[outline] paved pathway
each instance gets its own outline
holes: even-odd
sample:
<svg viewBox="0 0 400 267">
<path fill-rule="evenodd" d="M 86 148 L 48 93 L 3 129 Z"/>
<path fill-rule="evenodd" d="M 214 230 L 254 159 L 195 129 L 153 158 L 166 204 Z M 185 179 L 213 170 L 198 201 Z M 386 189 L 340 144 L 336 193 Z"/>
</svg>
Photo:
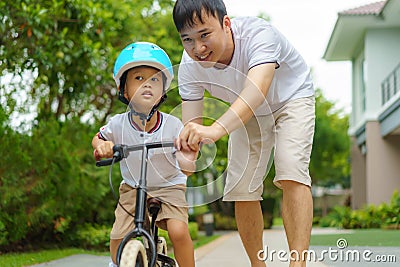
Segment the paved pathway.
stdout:
<svg viewBox="0 0 400 267">
<path fill-rule="evenodd" d="M 240 240 L 240 238 L 237 232 L 233 232 L 223 236 L 215 241 L 196 250 L 196 267 L 209 267 L 214 266 L 225 267 L 245 267 L 250 266 L 250 263 L 245 252 Z M 287 267 L 290 263 L 284 259 L 289 259 L 289 256 L 285 257 L 282 253 L 278 258 L 278 252 L 283 253 L 288 253 L 288 248 L 286 242 L 286 237 L 283 229 L 279 228 L 280 229 L 264 230 L 264 249 L 267 253 L 267 257 L 265 261 L 268 267 Z M 325 267 L 328 266 L 317 262 L 311 262 L 307 265 L 310 267 Z"/>
<path fill-rule="evenodd" d="M 77 254 L 79 255 L 75 255 L 67 257 L 57 260 L 46 263 L 31 266 L 38 267 L 108 267 L 108 262 L 109 264 L 110 257 L 106 256 L 99 256 L 83 254 Z"/>
<path fill-rule="evenodd" d="M 250 265 L 237 232 L 224 232 L 221 237 L 210 243 L 195 250 L 196 263 L 196 267 L 249 267 Z M 326 253 L 323 262 L 309 261 L 307 267 L 350 267 L 357 266 L 392 267 L 399 266 L 400 258 L 400 247 L 350 247 L 342 250 L 338 250 L 335 243 L 330 248 L 345 252 L 349 250 L 357 251 L 361 253 L 361 261 L 346 261 L 339 258 L 335 260 Z M 289 265 L 287 259 L 288 249 L 285 234 L 282 228 L 277 228 L 264 231 L 264 251 L 267 251 L 268 257 L 266 261 L 268 267 L 286 267 Z M 104 256 L 82 255 L 75 255 L 58 260 L 38 265 L 34 265 L 34 267 L 108 267 L 109 257 Z M 347 231 L 331 229 L 314 229 L 313 234 L 345 233 Z M 322 252 L 329 249 L 329 247 L 314 246 L 309 249 L 316 252 L 317 258 L 321 258 Z M 386 256 L 386 260 L 391 256 L 391 261 L 395 260 L 396 262 L 377 263 L 376 256 Z M 368 262 L 362 259 L 362 253 L 368 250 L 373 254 L 368 254 L 372 262 Z M 348 256 L 352 257 L 351 252 Z"/>
</svg>

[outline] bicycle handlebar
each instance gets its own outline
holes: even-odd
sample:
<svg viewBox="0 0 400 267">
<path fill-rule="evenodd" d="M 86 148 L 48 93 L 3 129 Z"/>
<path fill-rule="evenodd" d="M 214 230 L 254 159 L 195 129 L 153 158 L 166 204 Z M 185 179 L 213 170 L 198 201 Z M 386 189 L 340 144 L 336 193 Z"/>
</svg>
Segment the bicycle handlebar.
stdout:
<svg viewBox="0 0 400 267">
<path fill-rule="evenodd" d="M 166 142 L 159 142 L 147 143 L 138 145 L 134 145 L 130 146 L 118 144 L 113 146 L 113 151 L 114 153 L 113 158 L 103 159 L 105 160 L 96 161 L 96 166 L 99 167 L 103 166 L 107 166 L 120 161 L 124 158 L 128 157 L 129 153 L 135 151 L 146 149 L 151 149 L 165 147 L 174 147 L 174 142 L 172 141 L 168 141 Z"/>
</svg>

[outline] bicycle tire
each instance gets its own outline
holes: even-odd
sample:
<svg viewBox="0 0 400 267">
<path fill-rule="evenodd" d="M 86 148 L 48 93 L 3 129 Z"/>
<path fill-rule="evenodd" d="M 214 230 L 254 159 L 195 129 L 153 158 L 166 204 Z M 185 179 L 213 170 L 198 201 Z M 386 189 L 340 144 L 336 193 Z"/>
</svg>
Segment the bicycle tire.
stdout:
<svg viewBox="0 0 400 267">
<path fill-rule="evenodd" d="M 119 267 L 148 267 L 148 262 L 147 257 L 144 246 L 143 245 L 140 241 L 136 240 L 130 240 L 125 246 L 123 249 L 121 256 L 120 263 Z"/>
</svg>

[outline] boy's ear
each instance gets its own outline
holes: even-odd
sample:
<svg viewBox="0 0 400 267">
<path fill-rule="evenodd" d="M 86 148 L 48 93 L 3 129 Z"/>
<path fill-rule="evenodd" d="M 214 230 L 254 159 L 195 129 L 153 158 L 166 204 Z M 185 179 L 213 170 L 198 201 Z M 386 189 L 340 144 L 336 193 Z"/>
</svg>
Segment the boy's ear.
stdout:
<svg viewBox="0 0 400 267">
<path fill-rule="evenodd" d="M 223 25 L 225 29 L 227 32 L 230 31 L 231 27 L 231 21 L 230 19 L 226 14 L 223 19 Z"/>
<path fill-rule="evenodd" d="M 129 97 L 127 93 L 127 89 L 126 82 L 124 88 L 123 94 L 124 92 L 124 97 L 129 101 L 130 101 Z"/>
</svg>

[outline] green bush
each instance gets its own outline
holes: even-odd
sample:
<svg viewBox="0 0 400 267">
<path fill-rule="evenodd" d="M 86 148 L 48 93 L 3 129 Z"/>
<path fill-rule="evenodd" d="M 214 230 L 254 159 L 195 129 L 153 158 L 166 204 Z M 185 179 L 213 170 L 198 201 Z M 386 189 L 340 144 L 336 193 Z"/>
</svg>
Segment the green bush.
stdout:
<svg viewBox="0 0 400 267">
<path fill-rule="evenodd" d="M 79 246 L 86 249 L 92 249 L 102 251 L 109 251 L 109 246 L 111 227 L 107 226 L 86 224 L 79 228 L 76 233 L 76 241 Z"/>
<path fill-rule="evenodd" d="M 321 217 L 319 216 L 314 216 L 313 219 L 312 223 L 313 227 L 315 225 L 320 225 Z"/>
<path fill-rule="evenodd" d="M 377 206 L 371 205 L 366 206 L 362 209 L 357 210 L 353 210 L 349 207 L 337 206 L 326 216 L 319 220 L 319 225 L 322 227 L 335 227 L 349 229 L 383 228 L 391 228 L 398 229 L 400 224 L 400 196 L 397 190 L 396 190 L 393 195 L 389 204 L 383 203 Z"/>
<path fill-rule="evenodd" d="M 334 227 L 343 228 L 345 223 L 346 224 L 349 220 L 351 216 L 351 209 L 348 207 L 339 206 L 335 206 L 330 213 L 320 219 L 319 223 L 321 227 Z"/>
<path fill-rule="evenodd" d="M 398 190 L 397 189 L 394 193 L 388 206 L 384 206 L 380 207 L 380 209 L 385 211 L 386 216 L 384 217 L 385 221 L 384 223 L 387 227 L 396 229 L 400 229 L 400 195 Z"/>
<path fill-rule="evenodd" d="M 214 226 L 216 230 L 237 230 L 237 226 L 235 218 L 230 216 L 223 215 L 219 213 L 214 213 Z"/>
<path fill-rule="evenodd" d="M 0 154 L 4 155 L 3 164 L 0 168 L 0 250 L 5 251 L 12 251 L 18 249 L 21 245 L 34 244 L 37 248 L 41 244 L 56 243 L 67 246 L 74 238 L 76 229 L 85 222 L 96 223 L 111 223 L 115 204 L 111 199 L 107 178 L 107 170 L 95 167 L 90 144 L 91 137 L 95 131 L 88 126 L 82 124 L 78 121 L 70 121 L 63 123 L 52 120 L 39 122 L 32 130 L 30 135 L 16 132 L 6 127 L 0 128 L 0 136 L 7 135 L 7 142 L 1 142 Z"/>
<path fill-rule="evenodd" d="M 0 245 L 2 244 L 6 244 L 7 240 L 7 236 L 8 234 L 6 230 L 5 226 L 0 220 Z"/>
<path fill-rule="evenodd" d="M 198 232 L 199 228 L 197 223 L 193 222 L 189 222 L 189 226 L 188 224 L 190 236 L 192 240 L 197 240 L 198 238 Z"/>
</svg>

